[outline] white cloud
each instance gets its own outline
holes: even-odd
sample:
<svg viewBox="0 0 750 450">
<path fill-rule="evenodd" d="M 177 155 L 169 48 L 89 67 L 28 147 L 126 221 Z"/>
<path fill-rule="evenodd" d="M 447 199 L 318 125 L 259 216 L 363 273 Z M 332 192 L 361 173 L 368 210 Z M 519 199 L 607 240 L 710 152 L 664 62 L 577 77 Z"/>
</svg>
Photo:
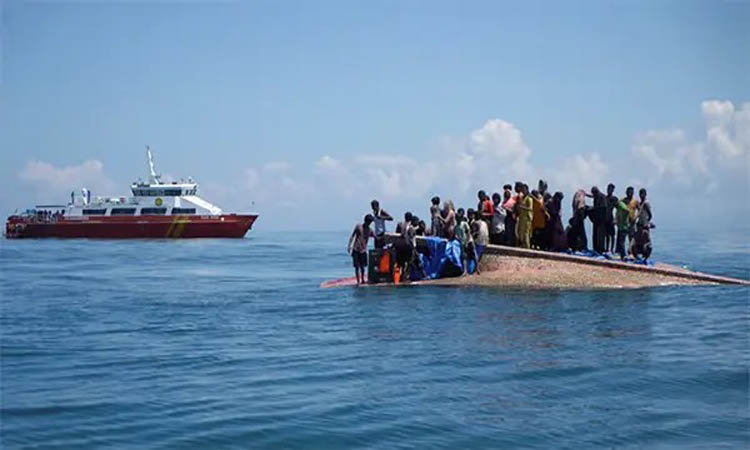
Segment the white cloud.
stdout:
<svg viewBox="0 0 750 450">
<path fill-rule="evenodd" d="M 326 171 L 336 171 L 343 170 L 342 162 L 328 155 L 324 155 L 317 161 L 316 161 L 315 165 L 318 169 Z"/>
<path fill-rule="evenodd" d="M 511 167 L 516 172 L 528 172 L 528 161 L 531 151 L 523 140 L 520 130 L 511 123 L 500 119 L 490 119 L 480 128 L 471 132 L 469 138 L 469 153 L 479 159 L 485 159 L 500 162 Z"/>
<path fill-rule="evenodd" d="M 275 161 L 273 162 L 268 162 L 263 166 L 263 170 L 267 172 L 274 172 L 278 173 L 287 171 L 290 167 L 289 163 L 282 161 Z"/>
<path fill-rule="evenodd" d="M 61 167 L 57 167 L 47 162 L 37 160 L 27 161 L 25 166 L 19 174 L 19 179 L 23 182 L 30 184 L 37 192 L 42 192 L 57 196 L 68 191 L 86 187 L 96 194 L 101 195 L 114 195 L 115 184 L 104 173 L 102 161 L 96 160 L 88 160 L 78 165 Z"/>
<path fill-rule="evenodd" d="M 243 182 L 245 188 L 250 190 L 255 188 L 259 185 L 260 177 L 257 169 L 253 168 L 247 168 L 244 172 L 244 184 Z"/>
<path fill-rule="evenodd" d="M 697 139 L 690 139 L 683 129 L 659 130 L 652 130 L 636 135 L 631 151 L 639 162 L 648 185 L 660 185 L 667 190 L 672 185 L 681 188 L 694 188 L 709 192 L 716 189 L 720 184 L 720 180 L 734 179 L 738 176 L 746 178 L 750 153 L 750 103 L 743 103 L 738 110 L 731 101 L 708 100 L 701 103 L 701 108 L 705 124 L 705 140 Z"/>
<path fill-rule="evenodd" d="M 731 182 L 739 183 L 747 191 L 747 173 L 735 169 L 747 167 L 750 139 L 750 103 L 737 108 L 732 103 L 712 100 L 701 103 L 706 129 L 689 132 L 681 128 L 645 131 L 635 135 L 632 142 L 613 143 L 611 147 L 625 149 L 630 145 L 630 157 L 620 150 L 606 160 L 599 151 L 575 154 L 556 160 L 545 159 L 544 165 L 533 165 L 532 150 L 524 140 L 522 132 L 512 122 L 497 118 L 491 119 L 463 135 L 442 137 L 437 148 L 419 155 L 387 152 L 338 159 L 328 155 L 322 155 L 310 165 L 275 161 L 249 168 L 243 172 L 242 191 L 235 190 L 235 197 L 257 201 L 258 207 L 279 221 L 298 222 L 297 206 L 327 212 L 314 214 L 320 221 L 337 222 L 340 218 L 358 220 L 372 198 L 378 198 L 389 211 L 395 214 L 408 209 L 424 212 L 432 194 L 464 205 L 473 203 L 476 190 L 500 191 L 503 184 L 523 180 L 534 186 L 538 177 L 547 180 L 552 191 L 561 191 L 568 196 L 580 188 L 588 189 L 595 185 L 604 190 L 609 181 L 617 184 L 619 193 L 625 185 L 648 187 L 656 203 L 678 194 L 703 194 Z M 744 182 L 726 174 L 745 174 Z M 700 139 L 690 138 L 691 134 L 702 135 Z M 351 148 L 348 153 L 357 154 L 357 148 Z"/>
<path fill-rule="evenodd" d="M 729 101 L 710 100 L 702 102 L 701 106 L 707 129 L 706 132 L 709 149 L 716 152 L 723 160 L 733 160 L 739 157 L 747 157 L 750 152 L 750 103 L 743 103 L 737 111 L 734 104 Z"/>
<path fill-rule="evenodd" d="M 598 153 L 593 153 L 589 154 L 577 154 L 563 160 L 559 163 L 558 167 L 554 169 L 546 168 L 543 169 L 552 191 L 562 191 L 565 193 L 571 193 L 579 189 L 588 189 L 593 186 L 598 186 L 602 191 L 609 182 L 609 168 Z"/>
<path fill-rule="evenodd" d="M 708 156 L 702 143 L 698 142 L 691 142 L 687 139 L 683 130 L 675 129 L 671 130 L 652 130 L 638 134 L 632 147 L 633 154 L 638 158 L 647 162 L 650 168 L 655 173 L 654 182 L 662 177 L 668 177 L 687 185 L 693 177 L 698 176 L 704 177 L 708 175 Z"/>
</svg>

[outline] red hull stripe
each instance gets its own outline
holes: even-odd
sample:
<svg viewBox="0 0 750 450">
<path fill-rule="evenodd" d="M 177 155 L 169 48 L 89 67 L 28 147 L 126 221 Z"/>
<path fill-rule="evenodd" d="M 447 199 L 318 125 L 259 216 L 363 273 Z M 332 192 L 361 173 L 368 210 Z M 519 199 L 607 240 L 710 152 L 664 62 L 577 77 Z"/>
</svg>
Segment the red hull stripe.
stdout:
<svg viewBox="0 0 750 450">
<path fill-rule="evenodd" d="M 114 217 L 89 217 L 82 220 L 67 218 L 52 222 L 39 222 L 16 216 L 9 218 L 6 227 L 7 238 L 179 238 L 242 238 L 252 226 L 258 216 L 254 215 L 190 216 L 182 216 L 154 216 Z"/>
</svg>

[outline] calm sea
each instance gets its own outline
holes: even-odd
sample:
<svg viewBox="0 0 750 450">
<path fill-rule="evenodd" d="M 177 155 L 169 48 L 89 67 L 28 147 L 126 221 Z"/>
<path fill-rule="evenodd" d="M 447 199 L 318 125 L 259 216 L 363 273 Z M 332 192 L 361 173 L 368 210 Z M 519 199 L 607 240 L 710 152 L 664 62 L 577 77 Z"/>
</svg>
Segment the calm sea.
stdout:
<svg viewBox="0 0 750 450">
<path fill-rule="evenodd" d="M 745 448 L 750 446 L 749 366 L 750 360 L 750 289 L 741 287 L 670 287 L 624 291 L 573 292 L 431 287 L 320 290 L 321 280 L 351 275 L 350 261 L 344 252 L 347 233 L 252 233 L 244 240 L 120 241 L 44 240 L 0 241 L 0 448 L 33 448 L 431 448 L 609 448 L 616 447 Z M 656 259 L 718 274 L 750 278 L 750 247 L 747 230 L 710 235 L 656 230 Z"/>
</svg>

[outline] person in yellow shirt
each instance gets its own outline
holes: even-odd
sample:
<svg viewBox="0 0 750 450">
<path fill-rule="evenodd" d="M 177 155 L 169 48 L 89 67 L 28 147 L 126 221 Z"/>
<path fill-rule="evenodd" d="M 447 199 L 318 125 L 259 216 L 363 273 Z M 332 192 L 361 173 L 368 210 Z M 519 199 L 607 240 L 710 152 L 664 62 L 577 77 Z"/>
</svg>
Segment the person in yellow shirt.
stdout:
<svg viewBox="0 0 750 450">
<path fill-rule="evenodd" d="M 547 214 L 544 205 L 544 201 L 542 195 L 539 191 L 535 190 L 531 193 L 533 212 L 532 227 L 532 237 L 531 244 L 533 248 L 545 250 L 544 240 L 547 218 Z"/>
<path fill-rule="evenodd" d="M 528 190 L 528 185 L 524 184 L 519 197 L 519 205 L 518 203 L 519 212 L 517 226 L 517 234 L 518 246 L 522 248 L 530 248 L 530 242 L 532 230 L 533 214 L 533 199 Z"/>
</svg>

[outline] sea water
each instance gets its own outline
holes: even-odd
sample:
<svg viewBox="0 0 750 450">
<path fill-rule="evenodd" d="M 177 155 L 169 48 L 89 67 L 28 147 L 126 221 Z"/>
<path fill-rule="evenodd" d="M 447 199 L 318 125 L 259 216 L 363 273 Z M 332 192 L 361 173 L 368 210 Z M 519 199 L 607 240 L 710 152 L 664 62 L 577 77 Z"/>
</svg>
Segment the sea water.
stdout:
<svg viewBox="0 0 750 450">
<path fill-rule="evenodd" d="M 749 288 L 734 286 L 674 287 L 588 292 L 507 290 L 496 288 L 393 287 L 318 289 L 323 280 L 352 275 L 350 259 L 344 252 L 348 233 L 252 233 L 242 240 L 2 240 L 0 246 L 0 448 L 374 448 L 651 447 L 738 448 L 750 446 L 749 382 Z M 723 275 L 750 278 L 748 230 L 713 234 L 655 231 L 656 259 Z"/>
</svg>

